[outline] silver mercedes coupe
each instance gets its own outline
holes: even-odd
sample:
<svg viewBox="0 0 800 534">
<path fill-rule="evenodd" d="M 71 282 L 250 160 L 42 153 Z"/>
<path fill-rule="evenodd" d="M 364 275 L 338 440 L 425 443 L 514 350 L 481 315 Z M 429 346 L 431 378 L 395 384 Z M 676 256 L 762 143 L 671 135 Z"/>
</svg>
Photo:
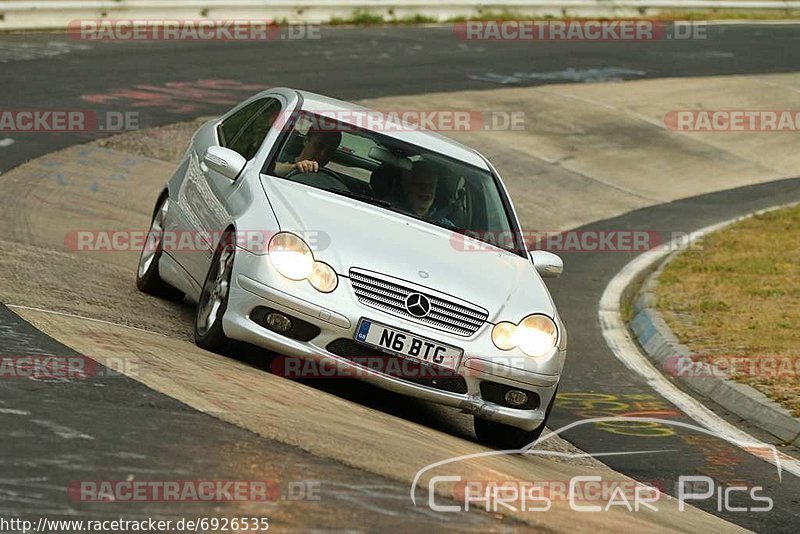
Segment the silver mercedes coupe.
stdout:
<svg viewBox="0 0 800 534">
<path fill-rule="evenodd" d="M 138 265 L 137 286 L 144 292 L 169 299 L 196 302 L 195 340 L 204 350 L 223 351 L 233 339 L 275 352 L 285 376 L 351 376 L 399 393 L 456 408 L 473 415 L 477 439 L 496 448 L 518 448 L 539 437 L 552 407 L 566 356 L 566 331 L 542 278 L 561 275 L 562 259 L 546 251 L 528 251 L 508 192 L 494 167 L 478 152 L 400 118 L 303 91 L 279 87 L 258 94 L 196 130 L 175 173 L 158 196 L 148 237 Z"/>
</svg>

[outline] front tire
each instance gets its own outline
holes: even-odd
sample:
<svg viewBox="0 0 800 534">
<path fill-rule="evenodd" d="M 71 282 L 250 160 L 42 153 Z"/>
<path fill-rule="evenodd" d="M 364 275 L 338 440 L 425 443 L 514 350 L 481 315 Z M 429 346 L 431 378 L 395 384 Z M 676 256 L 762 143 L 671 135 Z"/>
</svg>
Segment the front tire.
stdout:
<svg viewBox="0 0 800 534">
<path fill-rule="evenodd" d="M 141 291 L 176 303 L 184 299 L 184 293 L 168 284 L 161 279 L 159 272 L 159 263 L 163 253 L 163 233 L 170 200 L 167 196 L 160 200 L 153 215 L 145 244 L 140 255 L 137 271 L 137 277 L 136 282 L 137 288 Z"/>
<path fill-rule="evenodd" d="M 508 425 L 476 417 L 474 419 L 474 429 L 477 437 L 480 442 L 491 447 L 504 450 L 515 449 L 520 449 L 528 445 L 536 440 L 540 437 L 544 430 L 552 409 L 555 402 L 557 391 L 557 387 L 546 410 L 544 419 L 538 428 L 532 431 L 526 431 L 522 429 Z"/>
<path fill-rule="evenodd" d="M 228 305 L 229 292 L 232 275 L 235 250 L 235 242 L 233 238 L 233 233 L 230 229 L 223 236 L 217 248 L 212 261 L 198 301 L 195 322 L 195 341 L 198 346 L 204 349 L 215 352 L 222 352 L 228 345 L 230 340 L 225 336 L 222 325 L 222 320 Z"/>
</svg>

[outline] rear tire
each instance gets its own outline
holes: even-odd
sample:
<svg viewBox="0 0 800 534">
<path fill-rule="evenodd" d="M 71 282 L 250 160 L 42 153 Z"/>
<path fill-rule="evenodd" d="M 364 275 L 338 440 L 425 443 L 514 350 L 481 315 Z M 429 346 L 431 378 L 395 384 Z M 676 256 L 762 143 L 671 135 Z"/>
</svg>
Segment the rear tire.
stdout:
<svg viewBox="0 0 800 534">
<path fill-rule="evenodd" d="M 235 250 L 235 242 L 232 230 L 227 230 L 223 236 L 215 252 L 198 301 L 195 320 L 195 341 L 198 346 L 204 349 L 215 352 L 223 352 L 231 342 L 223 332 L 222 320 L 228 305 L 229 292 L 232 275 Z"/>
<path fill-rule="evenodd" d="M 164 224 L 169 206 L 169 197 L 164 197 L 158 203 L 155 210 L 145 244 L 139 258 L 136 283 L 139 291 L 175 302 L 183 300 L 184 296 L 183 292 L 171 286 L 162 280 L 159 273 L 159 263 L 163 253 L 163 238 Z"/>
<path fill-rule="evenodd" d="M 557 391 L 557 387 L 545 412 L 545 417 L 539 427 L 532 431 L 528 431 L 512 426 L 476 417 L 474 417 L 474 430 L 479 441 L 484 444 L 491 447 L 504 450 L 513 449 L 520 449 L 528 445 L 536 440 L 540 437 L 544 430 L 555 402 Z"/>
</svg>

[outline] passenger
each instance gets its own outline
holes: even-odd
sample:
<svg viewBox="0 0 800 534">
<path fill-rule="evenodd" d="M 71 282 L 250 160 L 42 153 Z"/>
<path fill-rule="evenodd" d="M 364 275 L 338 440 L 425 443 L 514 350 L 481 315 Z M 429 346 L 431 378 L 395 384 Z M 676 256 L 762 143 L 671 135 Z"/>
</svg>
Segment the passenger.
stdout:
<svg viewBox="0 0 800 534">
<path fill-rule="evenodd" d="M 400 208 L 414 216 L 443 226 L 456 227 L 451 221 L 445 218 L 434 220 L 435 210 L 434 203 L 441 172 L 438 166 L 420 159 L 413 164 L 410 174 L 401 183 L 402 198 Z"/>
<path fill-rule="evenodd" d="M 294 162 L 276 162 L 274 171 L 277 176 L 286 177 L 290 172 L 295 171 L 302 173 L 313 173 L 317 172 L 331 161 L 341 141 L 341 133 L 337 131 L 330 131 L 310 130 L 307 134 L 303 144 L 303 148 L 300 154 L 295 158 Z"/>
</svg>

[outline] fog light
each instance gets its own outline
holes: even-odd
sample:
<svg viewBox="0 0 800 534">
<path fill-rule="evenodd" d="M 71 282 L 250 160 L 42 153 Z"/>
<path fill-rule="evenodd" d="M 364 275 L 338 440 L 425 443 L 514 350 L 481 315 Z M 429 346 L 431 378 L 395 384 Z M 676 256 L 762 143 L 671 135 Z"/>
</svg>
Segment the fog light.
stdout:
<svg viewBox="0 0 800 534">
<path fill-rule="evenodd" d="M 292 328 L 292 323 L 290 319 L 282 314 L 274 312 L 266 315 L 265 321 L 269 328 L 275 331 L 280 333 L 284 333 L 288 331 Z"/>
<path fill-rule="evenodd" d="M 521 406 L 526 404 L 528 400 L 528 396 L 525 392 L 517 390 L 510 390 L 506 392 L 504 399 L 507 403 L 512 406 Z"/>
</svg>

